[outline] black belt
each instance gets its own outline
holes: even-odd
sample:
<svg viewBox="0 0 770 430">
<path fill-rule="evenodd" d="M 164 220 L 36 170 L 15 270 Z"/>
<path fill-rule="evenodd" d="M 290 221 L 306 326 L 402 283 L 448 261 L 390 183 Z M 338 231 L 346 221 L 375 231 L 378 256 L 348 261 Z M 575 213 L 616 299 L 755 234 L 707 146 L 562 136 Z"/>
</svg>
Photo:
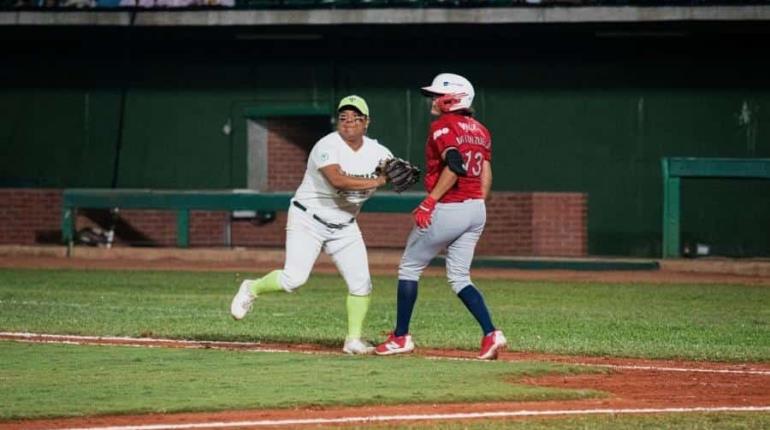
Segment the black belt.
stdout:
<svg viewBox="0 0 770 430">
<path fill-rule="evenodd" d="M 349 222 L 343 224 L 333 223 L 328 222 L 324 220 L 315 214 L 312 214 L 313 219 L 324 225 L 329 228 L 334 229 L 341 229 L 346 227 L 352 224 L 355 220 L 355 218 L 351 218 Z M 293 199 L 292 203 L 293 205 L 303 211 L 308 212 L 306 207 Z"/>
</svg>

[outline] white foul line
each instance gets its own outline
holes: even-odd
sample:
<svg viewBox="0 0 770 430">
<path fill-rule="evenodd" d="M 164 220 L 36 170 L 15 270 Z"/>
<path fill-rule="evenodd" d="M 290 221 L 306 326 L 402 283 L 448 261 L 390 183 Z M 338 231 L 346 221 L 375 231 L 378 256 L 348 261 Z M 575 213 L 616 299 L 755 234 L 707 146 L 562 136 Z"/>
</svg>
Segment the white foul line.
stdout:
<svg viewBox="0 0 770 430">
<path fill-rule="evenodd" d="M 34 343 L 44 343 L 61 344 L 82 345 L 86 344 L 93 345 L 118 346 L 159 347 L 166 345 L 172 345 L 192 349 L 210 348 L 215 349 L 228 349 L 236 346 L 261 352 L 293 352 L 289 349 L 280 349 L 265 347 L 253 342 L 245 342 L 203 341 L 172 339 L 146 338 L 121 337 L 117 336 L 98 336 L 66 335 L 8 332 L 0 332 L 0 341 L 4 338 L 9 340 L 26 341 Z M 324 354 L 323 350 L 317 353 Z M 306 351 L 295 351 L 301 353 Z"/>
<path fill-rule="evenodd" d="M 469 413 L 436 414 L 398 415 L 382 415 L 334 418 L 268 420 L 193 423 L 181 424 L 157 424 L 97 427 L 67 428 L 57 430 L 171 430 L 216 428 L 279 426 L 320 425 L 401 421 L 456 420 L 487 418 L 528 417 L 563 415 L 635 414 L 664 413 L 685 413 L 702 412 L 706 413 L 721 412 L 770 412 L 770 405 L 759 407 L 727 407 L 663 408 L 627 409 L 597 409 L 532 411 L 528 410 L 516 411 L 500 411 Z"/>
<path fill-rule="evenodd" d="M 564 363 L 575 365 L 586 366 L 603 367 L 615 369 L 632 370 L 643 370 L 667 372 L 719 373 L 726 374 L 746 374 L 770 376 L 770 371 L 756 370 L 743 370 L 721 369 L 691 368 L 660 367 L 652 366 L 615 365 L 582 363 L 581 363 Z"/>
<path fill-rule="evenodd" d="M 140 338 L 109 336 L 94 336 L 43 334 L 23 332 L 0 332 L 0 340 L 4 338 L 14 340 L 41 343 L 74 344 L 104 344 L 99 341 L 119 342 L 113 346 L 138 346 L 151 347 L 167 345 L 174 345 L 189 348 L 201 348 L 226 349 L 238 346 L 252 351 L 265 352 L 291 352 L 305 354 L 320 355 L 335 354 L 328 351 L 279 349 L 262 346 L 258 343 L 251 342 L 205 341 L 153 338 Z M 770 376 L 770 370 L 741 369 L 743 370 L 731 369 L 685 368 L 650 366 L 620 365 L 593 363 L 566 362 L 562 364 L 628 370 L 642 370 L 668 372 L 710 373 L 725 374 L 738 374 Z M 479 361 L 471 358 L 429 356 L 425 358 L 433 360 Z M 562 361 L 553 361 L 558 364 Z"/>
<path fill-rule="evenodd" d="M 216 345 L 220 345 L 224 346 L 231 345 L 258 347 L 259 343 L 249 342 L 240 342 L 234 341 L 230 342 L 218 341 L 202 341 L 190 340 L 168 339 L 143 337 L 139 338 L 114 336 L 93 336 L 48 334 L 40 333 L 18 332 L 0 332 L 0 337 L 16 338 L 23 339 L 50 339 L 53 341 L 60 339 L 72 339 L 86 341 L 97 341 L 101 340 L 142 343 L 153 343 L 164 344 L 175 343 L 183 345 L 199 346 Z"/>
</svg>

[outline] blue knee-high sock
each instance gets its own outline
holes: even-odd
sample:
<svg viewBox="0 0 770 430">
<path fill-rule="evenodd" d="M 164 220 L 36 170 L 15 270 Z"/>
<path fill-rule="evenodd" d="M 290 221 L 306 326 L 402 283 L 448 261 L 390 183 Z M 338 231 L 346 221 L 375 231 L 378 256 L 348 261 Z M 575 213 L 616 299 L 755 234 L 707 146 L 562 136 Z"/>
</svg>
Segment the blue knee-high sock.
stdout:
<svg viewBox="0 0 770 430">
<path fill-rule="evenodd" d="M 460 298 L 467 308 L 479 323 L 485 335 L 487 335 L 495 330 L 495 328 L 491 321 L 491 318 L 488 309 L 480 292 L 472 285 L 467 285 L 458 293 L 458 297 Z"/>
<path fill-rule="evenodd" d="M 402 336 L 409 333 L 409 326 L 414 306 L 417 299 L 418 285 L 418 281 L 404 280 L 398 280 L 397 299 L 397 318 L 396 327 L 394 333 L 397 336 Z"/>
</svg>

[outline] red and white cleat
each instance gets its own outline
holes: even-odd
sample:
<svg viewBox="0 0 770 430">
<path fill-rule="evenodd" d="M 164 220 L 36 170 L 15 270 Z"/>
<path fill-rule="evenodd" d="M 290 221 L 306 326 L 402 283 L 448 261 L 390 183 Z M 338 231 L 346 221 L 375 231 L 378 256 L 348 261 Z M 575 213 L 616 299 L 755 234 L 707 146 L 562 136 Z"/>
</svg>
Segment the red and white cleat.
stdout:
<svg viewBox="0 0 770 430">
<path fill-rule="evenodd" d="M 375 354 L 380 355 L 392 355 L 396 354 L 409 353 L 414 350 L 414 344 L 410 335 L 406 334 L 402 336 L 395 336 L 395 333 L 390 333 L 386 341 L 379 345 L 375 349 Z"/>
<path fill-rule="evenodd" d="M 481 351 L 477 358 L 483 360 L 495 360 L 498 356 L 498 352 L 506 347 L 507 341 L 501 330 L 496 330 L 491 333 L 483 337 L 481 343 Z"/>
</svg>

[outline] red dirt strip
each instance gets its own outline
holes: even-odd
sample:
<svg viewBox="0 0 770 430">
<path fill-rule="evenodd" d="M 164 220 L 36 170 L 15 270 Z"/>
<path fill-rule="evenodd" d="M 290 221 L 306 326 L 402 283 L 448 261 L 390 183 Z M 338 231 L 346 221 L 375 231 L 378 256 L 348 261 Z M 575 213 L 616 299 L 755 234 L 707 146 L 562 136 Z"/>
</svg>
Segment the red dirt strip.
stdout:
<svg viewBox="0 0 770 430">
<path fill-rule="evenodd" d="M 517 269 L 473 268 L 473 277 L 477 279 L 496 279 L 516 281 L 602 283 L 683 284 L 735 284 L 765 287 L 770 286 L 770 276 L 749 276 L 726 273 L 706 273 L 664 270 L 632 271 L 524 270 Z M 204 260 L 192 261 L 169 258 L 146 260 L 128 257 L 124 258 L 104 258 L 100 259 L 18 256 L 1 254 L 0 268 L 25 269 L 43 268 L 52 269 L 97 270 L 111 270 L 208 271 L 243 273 L 256 273 L 269 271 L 282 266 L 284 262 L 224 261 L 210 261 Z M 394 276 L 397 272 L 398 262 L 392 263 L 378 261 L 376 254 L 370 257 L 370 271 L 372 275 L 385 276 Z M 327 274 L 338 275 L 338 270 L 331 262 L 318 261 L 313 269 L 313 274 Z M 425 276 L 445 276 L 445 268 L 428 267 L 425 272 Z"/>
<path fill-rule="evenodd" d="M 543 361 L 608 367 L 608 373 L 567 376 L 551 376 L 524 379 L 523 383 L 550 387 L 599 390 L 609 393 L 608 397 L 600 399 L 568 401 L 385 405 L 361 407 L 321 407 L 269 410 L 232 411 L 207 413 L 157 414 L 130 416 L 109 416 L 0 422 L 0 430 L 22 429 L 131 428 L 150 430 L 165 428 L 290 428 L 331 425 L 408 422 L 430 420 L 468 420 L 476 418 L 507 418 L 577 414 L 601 414 L 752 410 L 770 413 L 770 363 L 737 364 L 666 360 L 651 360 L 567 356 L 506 352 L 498 359 L 506 361 Z M 264 344 L 260 343 L 180 341 L 165 339 L 69 336 L 16 333 L 0 333 L 0 339 L 12 341 L 183 348 L 214 348 L 262 351 L 287 351 L 317 354 L 338 354 L 339 350 L 313 345 Z M 472 359 L 473 352 L 449 350 L 419 350 L 418 355 L 438 359 Z M 728 408 L 724 409 L 700 409 L 696 408 Z"/>
</svg>

